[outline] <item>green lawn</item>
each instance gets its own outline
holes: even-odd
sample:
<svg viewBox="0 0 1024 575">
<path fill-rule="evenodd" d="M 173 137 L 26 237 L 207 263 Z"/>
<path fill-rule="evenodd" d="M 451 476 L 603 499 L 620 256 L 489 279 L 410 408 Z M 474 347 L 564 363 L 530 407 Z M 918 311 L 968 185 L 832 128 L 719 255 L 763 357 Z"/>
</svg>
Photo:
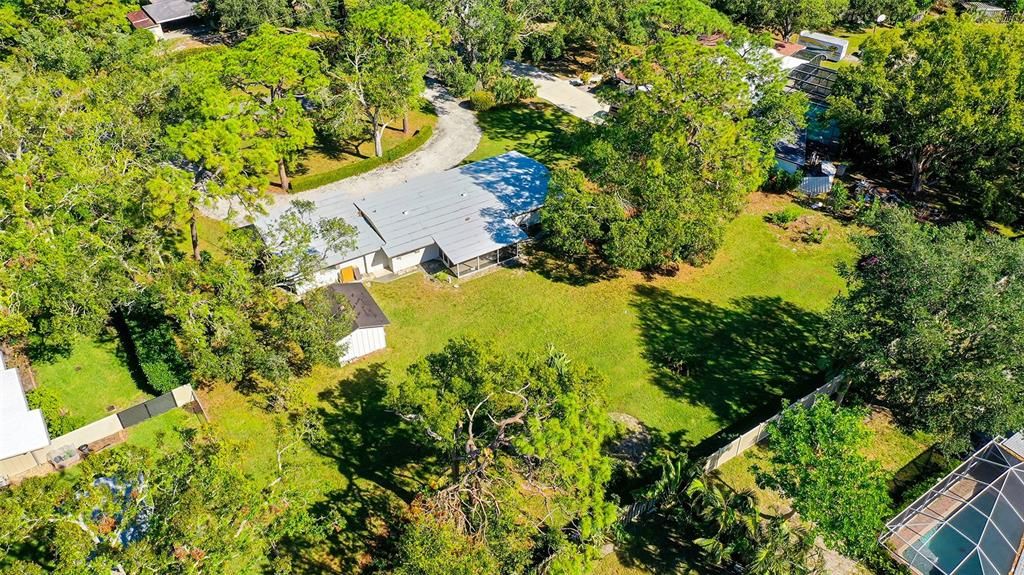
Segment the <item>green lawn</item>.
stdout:
<svg viewBox="0 0 1024 575">
<path fill-rule="evenodd" d="M 550 343 L 569 353 L 576 361 L 593 367 L 606 376 L 610 410 L 630 413 L 647 424 L 697 443 L 753 412 L 776 409 L 784 397 L 796 397 L 821 381 L 819 361 L 824 354 L 814 334 L 822 322 L 819 314 L 844 287 L 835 265 L 854 256 L 845 227 L 818 214 L 813 215 L 834 230 L 822 245 L 803 245 L 763 221 L 763 213 L 787 202 L 783 198 L 758 196 L 758 202 L 731 224 L 723 247 L 715 261 L 701 269 L 684 267 L 675 278 L 648 278 L 635 272 L 593 282 L 571 274 L 563 264 L 538 258 L 524 269 L 498 271 L 451 287 L 414 276 L 369 288 L 392 322 L 388 335 L 389 349 L 379 359 L 398 372 L 427 352 L 440 348 L 448 338 L 464 335 L 492 341 L 500 348 L 517 351 L 541 351 Z"/>
<path fill-rule="evenodd" d="M 329 148 L 319 145 L 310 148 L 301 153 L 297 170 L 292 175 L 294 185 L 307 178 L 315 176 L 370 159 L 374 156 L 374 142 L 370 140 L 358 145 L 358 155 L 349 150 L 341 150 Z M 382 140 L 382 147 L 386 151 L 413 137 L 418 131 L 428 126 L 433 127 L 437 120 L 436 112 L 429 102 L 422 100 L 418 109 L 412 110 L 409 114 L 408 132 L 403 132 L 401 119 L 394 122 L 385 130 Z M 273 190 L 280 191 L 275 170 Z"/>
<path fill-rule="evenodd" d="M 127 366 L 125 356 L 116 338 L 91 339 L 79 338 L 75 344 L 70 356 L 49 362 L 35 362 L 33 367 L 39 387 L 48 389 L 56 396 L 68 415 L 87 423 L 101 418 L 146 400 L 154 396 L 137 387 Z"/>
<path fill-rule="evenodd" d="M 572 130 L 582 121 L 541 99 L 521 104 L 494 108 L 476 115 L 483 132 L 482 139 L 476 150 L 466 158 L 465 162 L 473 162 L 516 150 L 528 155 L 550 167 L 568 161 L 570 157 Z"/>
</svg>

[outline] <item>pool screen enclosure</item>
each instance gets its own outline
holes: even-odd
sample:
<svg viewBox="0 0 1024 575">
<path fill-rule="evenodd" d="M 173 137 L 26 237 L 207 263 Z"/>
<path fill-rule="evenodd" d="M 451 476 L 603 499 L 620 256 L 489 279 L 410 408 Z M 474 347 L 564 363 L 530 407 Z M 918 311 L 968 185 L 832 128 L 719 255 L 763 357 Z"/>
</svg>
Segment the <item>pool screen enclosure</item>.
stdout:
<svg viewBox="0 0 1024 575">
<path fill-rule="evenodd" d="M 1024 437 L 1018 434 L 1008 439 L 997 438 L 984 446 L 886 525 L 886 530 L 880 540 L 896 558 L 918 573 L 924 575 L 1023 575 L 1024 567 L 1019 561 L 1024 530 L 1024 458 L 1020 455 L 1024 450 Z"/>
</svg>

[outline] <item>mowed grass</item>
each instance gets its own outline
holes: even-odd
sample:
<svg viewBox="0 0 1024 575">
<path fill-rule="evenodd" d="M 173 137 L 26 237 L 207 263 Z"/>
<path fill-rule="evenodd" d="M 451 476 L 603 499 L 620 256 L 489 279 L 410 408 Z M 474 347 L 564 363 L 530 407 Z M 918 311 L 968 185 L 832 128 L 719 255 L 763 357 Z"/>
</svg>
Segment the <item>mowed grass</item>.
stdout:
<svg viewBox="0 0 1024 575">
<path fill-rule="evenodd" d="M 319 144 L 301 152 L 298 169 L 290 176 L 296 180 L 330 171 L 371 158 L 375 155 L 373 139 L 360 144 L 357 149 L 358 154 L 354 154 L 352 150 L 344 150 L 336 149 Z M 382 137 L 382 149 L 386 151 L 413 137 L 417 131 L 428 126 L 435 126 L 437 119 L 436 111 L 428 101 L 422 100 L 418 108 L 411 110 L 409 114 L 408 132 L 402 132 L 402 119 L 390 122 Z M 273 176 L 273 190 L 280 191 L 276 171 Z"/>
<path fill-rule="evenodd" d="M 763 221 L 764 213 L 790 203 L 787 198 L 761 196 L 729 226 L 724 246 L 713 262 L 702 268 L 683 267 L 675 277 L 649 277 L 629 271 L 611 279 L 580 282 L 560 264 L 541 260 L 522 269 L 502 270 L 452 286 L 417 275 L 386 284 L 372 284 L 370 290 L 392 322 L 388 332 L 388 350 L 379 356 L 393 372 L 400 372 L 427 353 L 441 348 L 449 338 L 466 336 L 492 342 L 497 348 L 512 352 L 541 352 L 550 344 L 568 353 L 577 362 L 594 368 L 606 378 L 610 411 L 625 412 L 662 431 L 679 433 L 687 441 L 699 442 L 748 415 L 765 409 L 774 411 L 785 398 L 794 398 L 820 382 L 823 350 L 817 338 L 822 312 L 844 287 L 835 266 L 854 257 L 846 228 L 820 215 L 810 216 L 826 222 L 833 231 L 821 245 L 802 245 Z"/>
<path fill-rule="evenodd" d="M 464 162 L 473 162 L 516 150 L 545 164 L 550 168 L 571 160 L 572 132 L 582 121 L 543 100 L 534 100 L 525 103 L 494 108 L 477 114 L 477 120 L 483 132 L 483 136 L 476 150 L 466 158 Z"/>
<path fill-rule="evenodd" d="M 137 386 L 127 365 L 126 358 L 116 338 L 92 339 L 81 337 L 75 343 L 69 356 L 55 359 L 49 362 L 34 362 L 33 367 L 39 387 L 48 389 L 57 397 L 67 414 L 86 422 L 97 420 L 153 397 Z"/>
</svg>

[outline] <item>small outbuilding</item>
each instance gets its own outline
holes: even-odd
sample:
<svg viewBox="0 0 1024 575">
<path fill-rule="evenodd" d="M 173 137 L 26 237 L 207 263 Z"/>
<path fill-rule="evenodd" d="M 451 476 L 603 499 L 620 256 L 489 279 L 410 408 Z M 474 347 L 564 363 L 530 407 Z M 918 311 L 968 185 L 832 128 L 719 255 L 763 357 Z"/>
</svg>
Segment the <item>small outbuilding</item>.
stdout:
<svg viewBox="0 0 1024 575">
<path fill-rule="evenodd" d="M 831 61 L 837 62 L 843 59 L 847 54 L 849 47 L 849 41 L 844 39 L 822 33 L 807 31 L 800 32 L 797 43 L 805 47 L 809 51 L 821 54 L 827 59 Z"/>
<path fill-rule="evenodd" d="M 959 5 L 961 12 L 973 15 L 983 20 L 1001 20 L 1005 18 L 1007 13 L 1005 8 L 982 2 L 970 1 L 968 2 L 960 2 Z"/>
<path fill-rule="evenodd" d="M 360 283 L 335 283 L 325 287 L 330 293 L 341 296 L 347 303 L 347 310 L 337 308 L 336 312 L 340 315 L 345 311 L 350 312 L 354 330 L 338 342 L 340 364 L 345 364 L 386 347 L 386 337 L 384 329 L 390 322 L 364 285 Z M 331 301 L 338 301 L 338 297 Z"/>
<path fill-rule="evenodd" d="M 154 34 L 158 39 L 163 38 L 165 27 L 174 26 L 179 26 L 183 23 L 193 20 L 197 14 L 196 9 L 197 3 L 189 0 L 156 0 L 155 2 L 142 6 L 141 10 L 132 12 L 127 15 L 128 20 L 134 28 L 147 30 Z"/>
</svg>

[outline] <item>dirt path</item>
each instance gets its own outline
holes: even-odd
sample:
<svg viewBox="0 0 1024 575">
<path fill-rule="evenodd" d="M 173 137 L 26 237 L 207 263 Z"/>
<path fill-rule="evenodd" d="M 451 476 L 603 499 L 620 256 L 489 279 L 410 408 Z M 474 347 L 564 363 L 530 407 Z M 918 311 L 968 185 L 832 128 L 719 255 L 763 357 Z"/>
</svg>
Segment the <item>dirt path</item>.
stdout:
<svg viewBox="0 0 1024 575">
<path fill-rule="evenodd" d="M 403 158 L 360 175 L 351 177 L 304 192 L 292 194 L 271 194 L 267 205 L 268 217 L 275 217 L 286 209 L 292 200 L 301 199 L 317 202 L 329 198 L 334 202 L 348 197 L 353 202 L 419 176 L 442 171 L 458 165 L 477 147 L 481 138 L 481 132 L 473 113 L 441 87 L 435 84 L 429 84 L 424 96 L 435 106 L 438 117 L 432 136 L 423 146 Z M 220 219 L 226 219 L 229 205 L 225 203 L 204 211 L 207 215 Z"/>
</svg>

